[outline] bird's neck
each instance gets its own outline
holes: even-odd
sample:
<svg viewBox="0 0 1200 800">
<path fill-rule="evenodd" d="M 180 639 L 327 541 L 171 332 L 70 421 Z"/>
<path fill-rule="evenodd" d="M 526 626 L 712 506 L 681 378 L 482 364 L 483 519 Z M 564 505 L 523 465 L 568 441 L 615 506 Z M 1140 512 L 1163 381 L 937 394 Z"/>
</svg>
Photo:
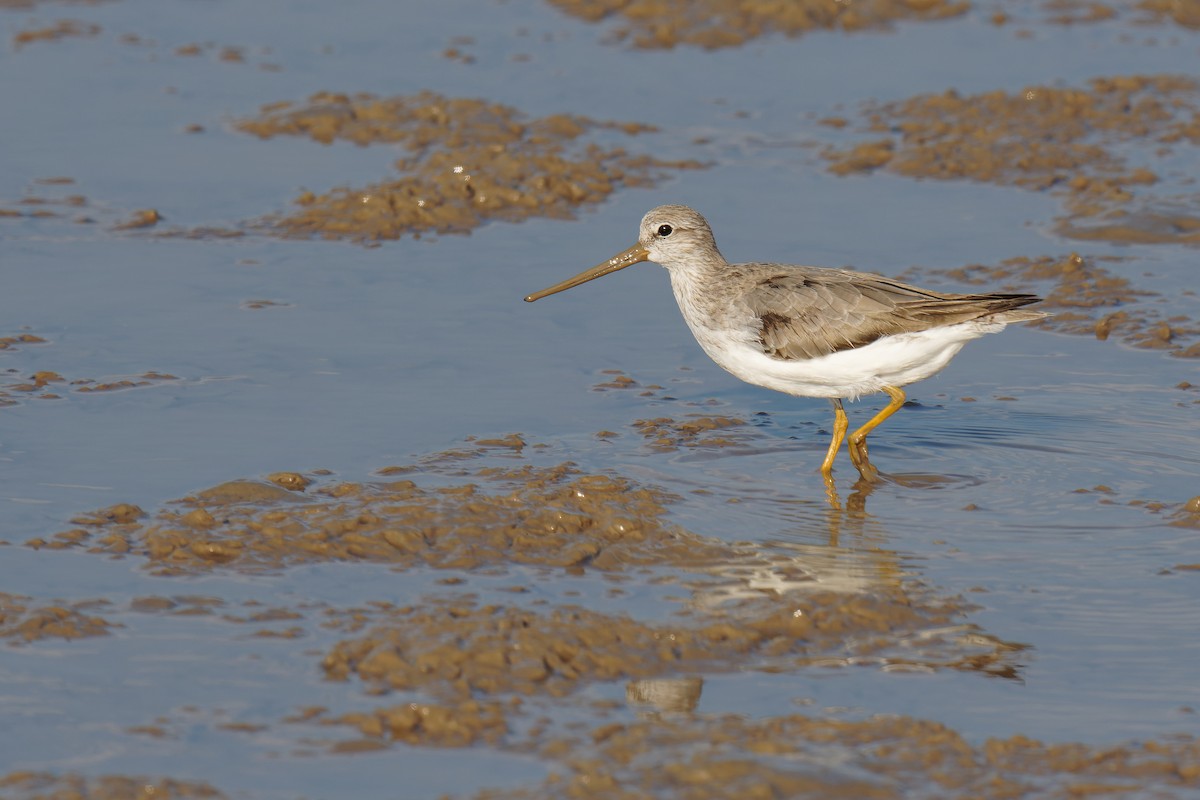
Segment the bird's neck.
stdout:
<svg viewBox="0 0 1200 800">
<path fill-rule="evenodd" d="M 669 270 L 673 292 L 683 316 L 695 330 L 697 324 L 704 324 L 718 316 L 718 307 L 726 294 L 721 287 L 726 282 L 731 266 L 716 252 L 714 259 L 708 259 L 703 263 L 690 262 L 686 267 Z"/>
</svg>

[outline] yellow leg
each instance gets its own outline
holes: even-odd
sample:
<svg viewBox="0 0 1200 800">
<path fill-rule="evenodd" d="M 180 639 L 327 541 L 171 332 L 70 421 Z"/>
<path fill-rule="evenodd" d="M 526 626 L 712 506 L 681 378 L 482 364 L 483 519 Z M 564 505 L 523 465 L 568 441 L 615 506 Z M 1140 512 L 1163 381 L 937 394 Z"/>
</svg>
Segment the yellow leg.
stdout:
<svg viewBox="0 0 1200 800">
<path fill-rule="evenodd" d="M 864 479 L 871 480 L 877 477 L 878 472 L 868 459 L 866 440 L 867 435 L 898 410 L 906 401 L 906 394 L 900 388 L 884 386 L 884 390 L 891 398 L 891 402 L 849 437 L 849 450 L 852 461 Z"/>
<path fill-rule="evenodd" d="M 832 439 L 820 469 L 822 475 L 827 479 L 831 477 L 833 463 L 848 430 L 848 419 L 840 399 L 831 399 L 835 412 L 835 417 L 833 435 Z"/>
</svg>

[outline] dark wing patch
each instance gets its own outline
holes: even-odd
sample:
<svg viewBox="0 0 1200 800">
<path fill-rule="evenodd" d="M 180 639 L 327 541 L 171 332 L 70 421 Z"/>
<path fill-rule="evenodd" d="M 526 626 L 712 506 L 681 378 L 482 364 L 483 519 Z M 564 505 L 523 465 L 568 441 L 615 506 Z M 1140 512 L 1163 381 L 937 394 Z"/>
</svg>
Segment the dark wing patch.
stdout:
<svg viewBox="0 0 1200 800">
<path fill-rule="evenodd" d="M 764 351 L 773 356 L 781 358 L 789 358 L 784 352 L 779 351 L 776 344 L 787 340 L 790 327 L 793 323 L 793 319 L 783 315 L 767 311 L 760 316 L 761 330 L 760 338 L 764 347 Z"/>
</svg>

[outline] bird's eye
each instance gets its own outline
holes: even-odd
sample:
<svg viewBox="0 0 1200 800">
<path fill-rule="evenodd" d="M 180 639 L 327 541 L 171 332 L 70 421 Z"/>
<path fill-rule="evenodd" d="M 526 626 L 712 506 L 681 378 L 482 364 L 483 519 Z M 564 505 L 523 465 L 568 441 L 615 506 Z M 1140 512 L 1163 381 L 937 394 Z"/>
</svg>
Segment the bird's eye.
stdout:
<svg viewBox="0 0 1200 800">
<path fill-rule="evenodd" d="M 673 231 L 672 225 L 664 224 L 659 227 L 657 232 L 659 237 L 665 238 L 670 235 Z"/>
</svg>

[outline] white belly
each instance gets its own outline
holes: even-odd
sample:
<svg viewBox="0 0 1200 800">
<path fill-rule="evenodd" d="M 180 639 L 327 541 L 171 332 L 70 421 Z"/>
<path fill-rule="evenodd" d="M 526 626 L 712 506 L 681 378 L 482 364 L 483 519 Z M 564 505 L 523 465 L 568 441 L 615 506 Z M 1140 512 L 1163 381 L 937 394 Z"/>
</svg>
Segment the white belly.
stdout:
<svg viewBox="0 0 1200 800">
<path fill-rule="evenodd" d="M 740 341 L 722 332 L 693 328 L 693 332 L 706 353 L 720 366 L 748 383 L 797 396 L 856 399 L 861 396 L 881 391 L 884 386 L 901 387 L 930 377 L 945 367 L 966 342 L 983 335 L 1003 330 L 1005 323 L 976 320 L 924 331 L 883 337 L 865 346 L 841 351 L 815 359 L 783 360 L 766 355 L 755 342 Z"/>
</svg>

